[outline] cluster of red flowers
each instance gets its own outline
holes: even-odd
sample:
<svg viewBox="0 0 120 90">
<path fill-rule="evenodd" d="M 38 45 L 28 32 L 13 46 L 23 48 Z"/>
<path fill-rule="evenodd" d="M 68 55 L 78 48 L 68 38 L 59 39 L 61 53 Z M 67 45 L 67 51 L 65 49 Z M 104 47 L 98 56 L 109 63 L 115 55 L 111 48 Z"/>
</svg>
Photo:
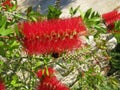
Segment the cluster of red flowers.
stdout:
<svg viewBox="0 0 120 90">
<path fill-rule="evenodd" d="M 79 48 L 80 47 L 82 43 L 80 37 L 79 39 L 79 35 L 84 35 L 86 33 L 86 29 L 83 23 L 81 18 L 79 17 L 73 17 L 75 18 L 62 19 L 58 19 L 46 20 L 39 22 L 24 22 L 23 24 L 19 25 L 19 27 L 24 36 L 23 43 L 26 49 L 29 54 L 46 54 L 53 52 L 58 53 L 66 51 L 68 51 Z"/>
<path fill-rule="evenodd" d="M 52 68 L 48 68 L 48 74 L 46 73 L 47 71 L 47 69 L 40 69 L 37 73 L 37 75 L 40 79 L 41 77 L 41 80 L 38 87 L 37 86 L 37 90 L 69 90 L 69 88 L 60 82 L 55 75 L 54 76 L 55 70 Z"/>
<path fill-rule="evenodd" d="M 112 11 L 108 13 L 103 14 L 102 16 L 105 22 L 106 26 L 108 26 L 109 29 L 113 29 L 114 27 L 114 23 L 119 20 L 120 20 L 120 14 L 117 10 L 113 10 L 115 11 Z"/>
<path fill-rule="evenodd" d="M 13 6 L 13 2 L 12 4 L 11 0 L 7 0 L 3 1 L 2 5 L 3 9 L 7 10 L 5 9 L 9 8 L 12 8 Z"/>
<path fill-rule="evenodd" d="M 0 82 L 0 90 L 5 90 L 5 86 L 3 82 L 1 80 Z"/>
</svg>

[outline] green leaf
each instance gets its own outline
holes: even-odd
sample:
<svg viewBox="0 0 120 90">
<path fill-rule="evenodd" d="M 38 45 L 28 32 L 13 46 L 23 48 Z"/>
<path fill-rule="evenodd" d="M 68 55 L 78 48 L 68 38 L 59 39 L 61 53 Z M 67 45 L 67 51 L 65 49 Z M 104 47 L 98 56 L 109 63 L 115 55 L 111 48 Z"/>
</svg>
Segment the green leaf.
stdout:
<svg viewBox="0 0 120 90">
<path fill-rule="evenodd" d="M 3 47 L 0 47 L 0 55 L 4 57 L 6 53 L 6 52 Z"/>
<path fill-rule="evenodd" d="M 32 21 L 37 21 L 37 19 L 33 16 L 30 17 Z"/>
<path fill-rule="evenodd" d="M 73 13 L 73 7 L 71 7 L 69 12 L 71 15 L 72 17 Z"/>
<path fill-rule="evenodd" d="M 19 18 L 23 17 L 22 14 L 18 13 L 14 15 L 16 16 L 15 17 Z"/>
<path fill-rule="evenodd" d="M 19 45 L 20 44 L 16 41 L 13 41 L 13 42 L 10 47 L 15 47 Z"/>
<path fill-rule="evenodd" d="M 14 32 L 13 31 L 11 28 L 7 28 L 6 30 L 6 26 L 7 20 L 6 16 L 2 16 L 1 18 L 0 29 L 0 34 L 3 36 L 8 35 Z"/>
<path fill-rule="evenodd" d="M 4 42 L 2 41 L 0 41 L 0 47 L 4 45 Z"/>
<path fill-rule="evenodd" d="M 41 64 L 41 62 L 39 61 L 37 62 L 35 67 L 39 67 Z"/>
<path fill-rule="evenodd" d="M 93 25 L 95 29 L 96 29 L 100 32 L 97 33 L 106 33 L 107 30 L 103 27 L 99 25 L 95 25 L 97 24 Z"/>
<path fill-rule="evenodd" d="M 117 40 L 118 43 L 120 43 L 120 34 L 119 33 L 115 33 L 113 34 Z"/>
<path fill-rule="evenodd" d="M 91 16 L 92 8 L 91 8 L 87 10 L 85 14 L 85 18 L 89 18 L 90 14 Z"/>
<path fill-rule="evenodd" d="M 97 17 L 94 17 L 89 20 L 90 21 L 96 22 L 101 20 L 101 19 Z"/>
<path fill-rule="evenodd" d="M 0 29 L 3 28 L 5 28 L 7 20 L 6 16 L 2 16 L 0 22 Z"/>
<path fill-rule="evenodd" d="M 18 27 L 18 25 L 16 23 L 14 26 L 14 30 L 17 36 L 20 37 L 20 33 Z"/>
<path fill-rule="evenodd" d="M 4 36 L 8 35 L 15 32 L 14 31 L 14 30 L 10 28 L 9 28 L 5 30 L 2 30 L 2 32 L 0 32 L 1 35 Z"/>
<path fill-rule="evenodd" d="M 46 73 L 49 77 L 49 73 L 47 65 L 46 68 Z"/>
<path fill-rule="evenodd" d="M 60 9 L 57 9 L 57 8 L 53 6 L 49 6 L 48 9 L 47 18 L 50 19 L 55 18 L 59 18 L 59 17 L 61 14 L 62 13 Z"/>
<path fill-rule="evenodd" d="M 12 80 L 11 83 L 14 87 L 16 83 L 16 80 Z"/>
<path fill-rule="evenodd" d="M 79 6 L 75 8 L 73 12 L 74 16 L 78 10 L 80 6 Z"/>
<path fill-rule="evenodd" d="M 38 17 L 41 17 L 41 14 L 38 12 L 36 12 L 30 9 L 29 11 L 28 9 L 27 16 L 28 20 L 32 21 L 36 21 L 40 18 Z"/>
<path fill-rule="evenodd" d="M 77 12 L 80 6 L 78 6 L 78 8 L 77 6 L 74 10 L 73 7 L 71 7 L 69 12 L 71 15 L 71 17 L 75 15 Z"/>
<path fill-rule="evenodd" d="M 17 83 L 13 85 L 15 86 L 13 87 L 20 87 L 24 85 L 21 83 Z"/>
<path fill-rule="evenodd" d="M 3 65 L 4 63 L 4 61 L 2 60 L 0 60 L 0 65 Z"/>
<path fill-rule="evenodd" d="M 12 76 L 12 80 L 11 83 L 14 87 L 17 82 L 18 78 L 17 76 L 16 76 Z"/>
<path fill-rule="evenodd" d="M 85 14 L 86 13 L 82 12 L 82 10 L 79 10 L 80 14 L 80 16 L 84 19 Z"/>
</svg>

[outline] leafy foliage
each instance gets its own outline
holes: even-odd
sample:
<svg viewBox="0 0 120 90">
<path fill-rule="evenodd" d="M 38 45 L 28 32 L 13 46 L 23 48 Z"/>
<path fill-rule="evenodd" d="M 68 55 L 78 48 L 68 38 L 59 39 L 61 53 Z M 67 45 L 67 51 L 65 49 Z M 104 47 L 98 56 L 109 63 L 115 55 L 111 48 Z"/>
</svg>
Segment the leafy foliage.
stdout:
<svg viewBox="0 0 120 90">
<path fill-rule="evenodd" d="M 79 83 L 79 87 L 80 85 L 79 89 L 76 90 L 85 90 L 85 89 L 89 90 L 87 89 L 92 90 L 96 90 L 94 89 L 99 90 L 117 90 L 118 88 L 117 89 L 118 85 L 119 84 L 114 84 L 114 86 L 113 88 L 113 83 L 109 82 L 109 80 L 112 80 L 113 82 L 117 82 L 116 79 L 111 78 L 113 77 L 107 78 L 103 76 L 99 74 L 101 73 L 94 74 L 96 73 L 92 73 L 94 72 L 93 69 L 89 70 L 88 72 L 84 73 L 84 77 L 82 79 L 80 76 Z M 72 89 L 75 90 L 77 89 Z"/>
<path fill-rule="evenodd" d="M 120 21 L 116 21 L 114 25 L 114 27 L 112 31 L 111 29 L 111 33 L 113 33 L 113 34 L 116 38 L 119 44 L 120 42 Z"/>
<path fill-rule="evenodd" d="M 115 49 L 110 52 L 110 54 L 112 58 L 110 62 L 111 66 L 111 70 L 109 71 L 108 75 L 110 75 L 114 74 L 118 79 L 119 81 L 120 77 L 120 73 L 119 75 L 120 71 L 120 66 L 119 68 L 120 62 L 120 44 L 119 42 Z"/>
<path fill-rule="evenodd" d="M 101 33 L 105 33 L 106 31 L 106 30 L 102 24 L 101 23 L 101 18 L 98 12 L 93 11 L 91 7 L 90 9 L 88 9 L 84 14 L 80 9 L 80 15 L 83 19 L 83 20 L 88 28 L 92 28 L 100 31 L 97 32 Z"/>
<path fill-rule="evenodd" d="M 53 6 L 49 6 L 48 9 L 47 18 L 50 19 L 55 18 L 59 18 L 59 17 L 61 14 L 62 13 L 60 9 L 57 9 L 57 8 Z"/>
<path fill-rule="evenodd" d="M 107 74 L 109 75 L 114 74 L 119 80 L 120 78 L 120 73 L 119 75 L 120 71 L 120 66 L 119 68 L 120 62 L 120 21 L 116 21 L 114 24 L 114 28 L 110 31 L 115 37 L 116 38 L 118 43 L 116 47 L 115 46 L 115 50 L 114 48 L 110 53 L 110 54 L 112 58 L 110 64 L 111 62 L 111 69 L 109 73 Z"/>
<path fill-rule="evenodd" d="M 35 21 L 39 20 L 39 17 L 41 17 L 41 14 L 38 12 L 33 11 L 32 8 L 33 7 L 29 7 L 26 11 L 26 15 L 28 20 L 31 21 Z"/>
<path fill-rule="evenodd" d="M 79 9 L 79 5 L 78 8 L 77 6 L 74 10 L 72 6 L 70 9 L 70 13 L 72 18 L 75 14 L 76 14 Z"/>
</svg>

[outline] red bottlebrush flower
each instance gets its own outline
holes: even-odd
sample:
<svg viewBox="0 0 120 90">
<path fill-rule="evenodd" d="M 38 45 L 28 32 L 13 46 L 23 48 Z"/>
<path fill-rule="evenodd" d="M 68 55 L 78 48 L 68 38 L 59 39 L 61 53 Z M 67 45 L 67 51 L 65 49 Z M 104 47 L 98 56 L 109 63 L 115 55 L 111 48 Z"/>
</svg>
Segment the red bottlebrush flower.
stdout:
<svg viewBox="0 0 120 90">
<path fill-rule="evenodd" d="M 40 83 L 37 89 L 38 90 L 69 90 L 69 88 L 60 82 L 54 74 L 55 74 L 55 70 L 52 68 L 48 68 L 48 71 L 49 75 L 47 75 L 46 71 L 47 73 L 47 69 L 46 68 L 44 69 L 40 69 L 37 73 L 38 78 L 42 78 L 41 79 Z M 42 77 L 43 76 L 45 77 Z"/>
<path fill-rule="evenodd" d="M 112 11 L 108 13 L 103 14 L 102 16 L 105 22 L 105 24 L 109 27 L 107 28 L 113 29 L 114 27 L 114 23 L 119 20 L 120 20 L 120 13 L 117 13 L 119 12 L 115 10 L 113 11 Z"/>
<path fill-rule="evenodd" d="M 55 70 L 54 69 L 49 67 L 48 70 L 48 74 L 50 75 L 47 75 L 46 71 L 47 73 L 47 69 L 45 68 L 46 69 L 42 69 L 38 70 L 37 74 L 38 78 L 41 78 L 43 76 L 50 76 L 54 74 L 55 72 Z"/>
<path fill-rule="evenodd" d="M 83 24 L 82 19 L 79 17 L 74 17 L 76 18 L 62 19 L 57 19 L 47 20 L 40 22 L 25 22 L 21 25 L 19 27 L 24 36 L 23 43 L 24 47 L 25 45 L 26 51 L 30 54 L 46 54 L 55 52 L 58 53 L 79 48 L 80 47 L 82 42 L 81 41 L 79 37 L 79 35 L 84 35 L 86 33 L 86 29 L 84 25 Z"/>
<path fill-rule="evenodd" d="M 6 9 L 8 8 L 6 7 L 11 8 L 13 7 L 13 3 L 11 3 L 11 0 L 5 0 L 2 4 L 3 9 L 7 10 Z"/>
<path fill-rule="evenodd" d="M 3 82 L 1 80 L 0 82 L 0 90 L 5 90 L 5 86 Z"/>
<path fill-rule="evenodd" d="M 57 79 L 55 76 L 49 77 L 48 76 L 46 77 L 41 81 L 39 86 L 38 86 L 37 90 L 70 90 L 68 87 L 63 84 L 58 80 Z"/>
</svg>

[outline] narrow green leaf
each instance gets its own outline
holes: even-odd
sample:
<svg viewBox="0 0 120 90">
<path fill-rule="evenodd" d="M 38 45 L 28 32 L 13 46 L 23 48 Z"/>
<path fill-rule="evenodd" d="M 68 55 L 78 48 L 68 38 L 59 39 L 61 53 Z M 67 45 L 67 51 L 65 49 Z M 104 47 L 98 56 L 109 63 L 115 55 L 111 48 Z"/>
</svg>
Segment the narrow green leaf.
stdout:
<svg viewBox="0 0 120 90">
<path fill-rule="evenodd" d="M 85 18 L 89 18 L 90 15 L 92 11 L 92 8 L 91 8 L 87 10 L 85 14 Z"/>
<path fill-rule="evenodd" d="M 82 10 L 79 10 L 80 14 L 80 16 L 84 19 L 85 14 L 86 13 L 82 12 Z"/>
<path fill-rule="evenodd" d="M 10 28 L 5 30 L 1 33 L 0 33 L 3 37 L 4 36 L 8 35 L 15 32 L 14 31 L 14 30 Z"/>
<path fill-rule="evenodd" d="M 0 28 L 4 28 L 6 25 L 7 20 L 6 16 L 4 16 L 0 17 L 2 18 L 0 22 Z"/>
<path fill-rule="evenodd" d="M 0 41 L 0 46 L 3 46 L 4 44 L 4 42 L 2 41 Z"/>
<path fill-rule="evenodd" d="M 4 64 L 3 60 L 0 60 L 0 65 L 3 65 Z"/>
<path fill-rule="evenodd" d="M 75 8 L 73 12 L 74 16 L 78 10 L 80 6 L 79 6 Z"/>
<path fill-rule="evenodd" d="M 46 73 L 49 77 L 49 73 L 47 65 L 46 68 Z"/>
<path fill-rule="evenodd" d="M 56 8 L 57 7 L 49 6 L 47 16 L 48 19 L 56 18 L 60 18 L 59 17 L 61 14 L 62 13 L 61 10 Z"/>
</svg>

